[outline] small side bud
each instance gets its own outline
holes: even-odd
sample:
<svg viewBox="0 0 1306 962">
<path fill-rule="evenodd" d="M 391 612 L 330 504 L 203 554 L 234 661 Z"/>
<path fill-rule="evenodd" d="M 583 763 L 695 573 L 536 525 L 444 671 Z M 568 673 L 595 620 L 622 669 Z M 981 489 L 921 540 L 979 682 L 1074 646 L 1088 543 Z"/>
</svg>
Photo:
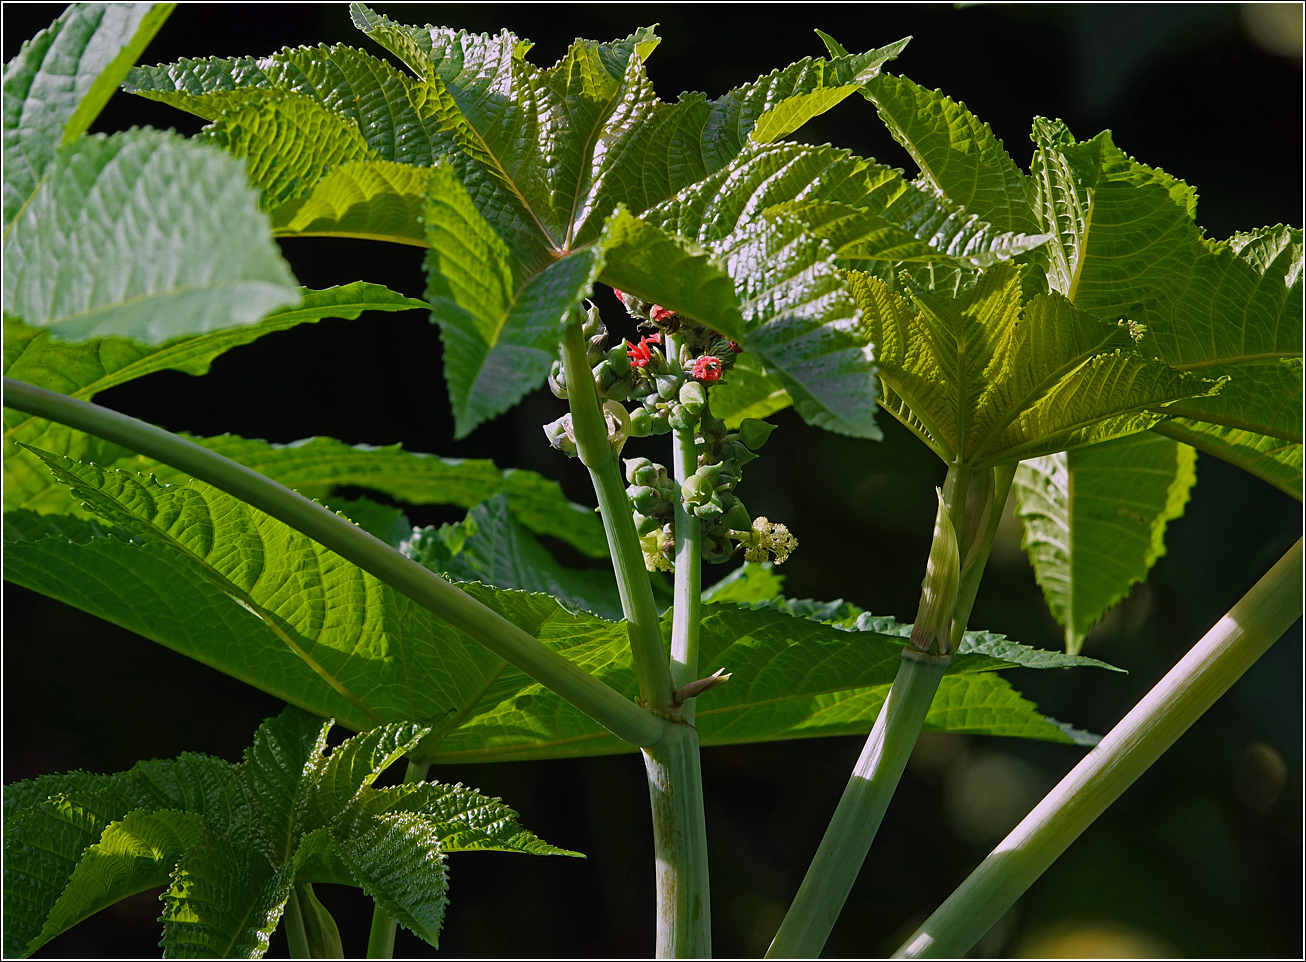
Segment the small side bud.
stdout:
<svg viewBox="0 0 1306 962">
<path fill-rule="evenodd" d="M 575 441 L 571 415 L 567 414 L 558 419 L 543 426 L 543 430 L 552 447 L 572 457 L 577 456 L 577 447 Z"/>
<path fill-rule="evenodd" d="M 687 700 L 726 683 L 732 675 L 723 668 L 709 676 L 689 683 L 674 692 L 673 699 L 675 705 L 681 705 Z"/>
</svg>

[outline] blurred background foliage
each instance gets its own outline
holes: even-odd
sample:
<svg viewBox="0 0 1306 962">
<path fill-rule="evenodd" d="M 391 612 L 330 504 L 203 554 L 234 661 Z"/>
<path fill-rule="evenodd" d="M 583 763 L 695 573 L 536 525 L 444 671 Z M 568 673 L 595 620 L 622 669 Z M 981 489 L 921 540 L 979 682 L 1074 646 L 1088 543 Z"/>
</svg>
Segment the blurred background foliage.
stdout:
<svg viewBox="0 0 1306 962">
<path fill-rule="evenodd" d="M 504 27 L 535 41 L 534 63 L 552 64 L 575 36 L 608 40 L 655 22 L 664 40 L 647 67 L 664 100 L 689 88 L 714 95 L 821 49 L 814 26 L 858 50 L 916 36 L 893 69 L 964 101 L 1027 167 L 1032 116 L 1062 117 L 1082 140 L 1109 126 L 1123 150 L 1198 187 L 1200 223 L 1216 238 L 1261 225 L 1302 222 L 1302 5 L 1013 5 L 381 4 L 391 17 L 489 32 Z M 1302 652 L 1300 623 L 1090 830 L 974 950 L 978 956 L 1073 957 L 1183 956 L 1302 957 Z M 284 442 L 315 434 L 497 461 L 560 478 L 574 499 L 592 504 L 583 470 L 548 449 L 539 426 L 561 412 L 547 391 L 455 444 L 434 329 L 420 313 L 311 324 L 222 356 L 206 378 L 160 373 L 101 395 L 98 402 L 180 431 L 240 434 Z M 442 954 L 453 956 L 646 956 L 653 942 L 652 857 L 642 765 L 624 756 L 583 761 L 470 766 L 432 772 L 504 797 L 545 840 L 590 854 L 585 862 L 483 854 L 455 856 Z M 6 585 L 4 781 L 78 768 L 109 772 L 190 749 L 236 759 L 258 723 L 281 707 L 267 696 L 117 628 Z M 880 614 L 914 617 L 943 465 L 886 415 L 882 444 L 811 431 L 788 412 L 741 491 L 753 511 L 787 523 L 803 545 L 783 570 L 791 596 L 848 599 Z M 1054 717 L 1105 733 L 1301 533 L 1301 507 L 1281 492 L 1203 455 L 1192 499 L 1150 578 L 1088 636 L 1085 652 L 1129 669 L 1130 674 L 1012 672 L 1015 685 Z M 1080 757 L 1080 749 L 993 739 L 925 735 L 825 954 L 860 957 L 890 952 Z M 761 955 L 804 871 L 861 745 L 855 737 L 704 751 L 716 951 L 721 957 Z M 351 27 L 345 4 L 182 4 L 147 51 L 144 62 L 267 53 L 286 45 L 367 42 Z M 1021 551 L 1019 526 L 1009 517 L 1000 532 L 971 624 L 1050 649 L 1062 643 Z M 421 296 L 421 250 L 345 241 L 301 240 L 282 245 L 302 283 L 315 288 L 362 278 Z M 149 956 L 156 953 L 158 901 L 145 892 L 51 942 L 40 954 L 66 957 Z M 865 102 L 855 96 L 798 134 L 912 169 Z M 199 119 L 119 93 L 92 130 L 149 124 L 194 133 Z M 60 13 L 61 4 L 4 4 L 4 59 Z M 337 914 L 347 945 L 362 946 L 371 909 L 355 891 L 318 889 Z M 428 947 L 401 932 L 397 955 L 422 956 Z M 616 334 L 626 334 L 615 300 L 599 299 Z M 453 513 L 414 511 L 415 524 L 452 520 Z"/>
</svg>

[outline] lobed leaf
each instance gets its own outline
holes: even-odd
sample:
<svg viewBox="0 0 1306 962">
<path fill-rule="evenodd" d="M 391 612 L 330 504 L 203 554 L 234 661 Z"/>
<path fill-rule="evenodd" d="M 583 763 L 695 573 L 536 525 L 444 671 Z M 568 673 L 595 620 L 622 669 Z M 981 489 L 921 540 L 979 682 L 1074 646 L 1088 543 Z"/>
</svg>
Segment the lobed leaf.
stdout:
<svg viewBox="0 0 1306 962">
<path fill-rule="evenodd" d="M 1301 232 L 1281 226 L 1239 235 L 1220 245 L 1206 240 L 1194 219 L 1196 195 L 1185 183 L 1127 157 L 1106 134 L 1078 144 L 1063 124 L 1036 120 L 1033 172 L 1040 219 L 1059 239 L 1046 249 L 1049 282 L 1072 298 L 1077 306 L 1108 317 L 1127 315 L 1151 332 L 1145 350 L 1182 370 L 1231 379 L 1218 395 L 1187 400 L 1168 413 L 1182 419 L 1164 429 L 1172 436 L 1245 467 L 1299 498 L 1301 426 Z"/>
<path fill-rule="evenodd" d="M 436 724 L 423 757 L 436 761 L 555 757 L 623 751 L 625 746 L 559 698 L 403 598 L 301 536 L 197 481 L 160 488 L 156 483 L 51 457 L 51 464 L 101 513 L 123 526 L 121 533 L 69 518 L 11 514 L 5 529 L 7 577 L 150 637 L 291 701 L 364 730 L 381 718 Z M 868 730 L 875 714 L 852 712 L 839 729 L 800 721 L 817 700 L 890 684 L 904 639 L 876 632 L 849 633 L 784 614 L 717 606 L 704 621 L 703 660 L 729 666 L 741 683 L 725 686 L 700 708 L 700 729 L 708 745 L 726 739 L 708 718 L 730 723 L 728 741 Z M 464 589 L 606 683 L 634 697 L 638 690 L 623 626 L 587 614 L 566 612 L 553 597 L 468 585 Z M 1013 700 L 1007 725 L 1062 742 L 1063 731 L 1039 719 L 1029 704 Z"/>
<path fill-rule="evenodd" d="M 37 193 L 7 233 L 4 246 L 3 308 L 6 314 L 71 341 L 112 334 L 158 344 L 178 336 L 255 323 L 272 311 L 300 301 L 291 273 L 272 242 L 266 218 L 257 211 L 255 197 L 239 165 L 216 150 L 156 131 L 134 130 L 122 134 L 86 137 L 59 150 Z"/>
<path fill-rule="evenodd" d="M 1217 385 L 1136 353 L 1128 328 L 1103 322 L 1076 309 L 1056 293 L 1024 299 L 1019 269 L 1006 265 L 989 270 L 974 287 L 953 299 L 918 292 L 909 305 L 873 276 L 847 274 L 852 292 L 865 313 L 870 339 L 878 344 L 881 378 L 885 386 L 883 405 L 925 441 L 945 462 L 964 461 L 983 467 L 1073 448 L 1146 429 L 1161 417 L 1149 411 L 1181 398 L 1211 393 Z"/>
<path fill-rule="evenodd" d="M 1024 461 L 1018 466 L 1013 487 L 1017 516 L 1024 520 L 1024 547 L 1052 613 L 1065 631 L 1067 652 L 1078 653 L 1089 628 L 1136 583 L 1143 580 L 1156 560 L 1165 552 L 1164 535 L 1168 522 L 1182 515 L 1195 479 L 1195 450 L 1151 433 L 1142 433 L 1066 453 Z"/>
<path fill-rule="evenodd" d="M 34 195 L 59 146 L 79 138 L 99 114 L 126 73 L 172 11 L 176 4 L 83 3 L 70 5 L 51 25 L 23 44 L 15 58 L 4 66 L 3 149 L 4 162 L 3 216 L 6 232 Z"/>
</svg>

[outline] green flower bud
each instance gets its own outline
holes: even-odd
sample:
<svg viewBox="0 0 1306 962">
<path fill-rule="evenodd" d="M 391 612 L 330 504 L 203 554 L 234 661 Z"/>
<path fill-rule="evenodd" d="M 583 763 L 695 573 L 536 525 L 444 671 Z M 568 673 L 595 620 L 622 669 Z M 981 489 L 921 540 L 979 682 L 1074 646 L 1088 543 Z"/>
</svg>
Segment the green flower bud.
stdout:
<svg viewBox="0 0 1306 962">
<path fill-rule="evenodd" d="M 680 379 L 672 375 L 658 375 L 655 379 L 657 392 L 659 397 L 664 400 L 669 400 L 677 395 L 680 385 Z"/>
<path fill-rule="evenodd" d="M 700 412 L 707 401 L 707 391 L 702 383 L 695 381 L 687 381 L 681 387 L 678 394 L 678 398 L 681 404 L 693 414 L 696 415 Z"/>
<path fill-rule="evenodd" d="M 566 399 L 568 396 L 563 368 L 560 361 L 555 360 L 552 365 L 551 371 L 548 380 L 549 387 L 553 394 L 560 399 Z"/>
<path fill-rule="evenodd" d="M 733 506 L 728 506 L 726 511 L 720 518 L 721 524 L 728 530 L 747 531 L 751 529 L 752 518 L 743 503 L 736 498 Z"/>
<path fill-rule="evenodd" d="M 644 515 L 651 515 L 655 513 L 661 500 L 659 492 L 650 486 L 632 486 L 627 489 L 627 494 L 637 510 Z"/>
<path fill-rule="evenodd" d="M 720 477 L 723 466 L 719 463 L 700 465 L 692 477 L 703 477 L 715 490 L 715 486 L 720 482 Z"/>
<path fill-rule="evenodd" d="M 709 520 L 718 518 L 722 516 L 724 511 L 723 503 L 719 494 L 713 493 L 706 503 L 695 505 L 692 512 L 701 519 Z"/>
<path fill-rule="evenodd" d="M 626 478 L 629 484 L 652 486 L 659 476 L 660 466 L 645 457 L 633 459 L 626 459 L 624 463 Z"/>
<path fill-rule="evenodd" d="M 777 426 L 756 418 L 745 418 L 741 423 L 738 430 L 739 440 L 748 448 L 755 451 L 761 448 Z"/>
<path fill-rule="evenodd" d="M 686 507 L 695 507 L 709 502 L 715 495 L 715 482 L 698 472 L 688 478 L 681 487 L 681 498 Z"/>
<path fill-rule="evenodd" d="M 560 418 L 545 425 L 543 429 L 552 447 L 570 456 L 576 456 L 577 450 L 573 432 L 571 415 L 567 414 Z"/>
<path fill-rule="evenodd" d="M 703 560 L 709 563 L 721 563 L 729 560 L 737 550 L 735 544 L 726 535 L 711 537 L 704 537 L 701 546 L 701 552 Z"/>
<path fill-rule="evenodd" d="M 676 430 L 686 432 L 693 430 L 699 421 L 698 413 L 692 410 L 687 406 L 673 401 L 669 406 L 670 410 L 668 421 L 669 425 Z"/>
<path fill-rule="evenodd" d="M 670 432 L 671 427 L 665 413 L 655 413 L 652 417 L 652 435 L 662 435 Z"/>
<path fill-rule="evenodd" d="M 645 407 L 639 407 L 632 411 L 630 416 L 631 420 L 630 437 L 646 437 L 652 433 L 652 416 Z"/>
<path fill-rule="evenodd" d="M 611 348 L 606 354 L 606 358 L 612 365 L 614 371 L 623 376 L 630 370 L 630 358 L 625 345 L 624 341 Z"/>
<path fill-rule="evenodd" d="M 634 516 L 634 519 L 637 532 L 641 537 L 648 535 L 662 528 L 663 523 L 660 519 L 653 517 L 644 515 L 637 512 Z"/>
</svg>

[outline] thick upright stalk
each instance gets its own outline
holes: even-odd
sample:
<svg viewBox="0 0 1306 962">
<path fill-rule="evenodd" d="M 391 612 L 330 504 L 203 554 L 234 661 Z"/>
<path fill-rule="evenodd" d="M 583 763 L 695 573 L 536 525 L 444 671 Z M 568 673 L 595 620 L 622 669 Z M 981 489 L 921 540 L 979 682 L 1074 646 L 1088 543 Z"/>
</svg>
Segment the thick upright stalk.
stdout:
<svg viewBox="0 0 1306 962">
<path fill-rule="evenodd" d="M 910 647 L 905 650 L 898 674 L 801 886 L 767 954 L 768 958 L 817 958 L 845 904 L 913 748 L 941 678 L 951 659 L 923 654 Z"/>
<path fill-rule="evenodd" d="M 674 517 L 675 545 L 675 561 L 671 671 L 673 684 L 678 689 L 698 678 L 699 664 L 698 654 L 701 595 L 702 528 L 700 520 L 677 499 Z M 672 431 L 674 477 L 678 484 L 684 484 L 698 469 L 698 452 L 694 431 Z M 673 366 L 678 365 L 678 344 L 674 338 L 667 337 L 667 355 Z M 688 699 L 680 709 L 686 722 L 693 724 L 695 699 Z"/>
<path fill-rule="evenodd" d="M 655 745 L 644 751 L 653 818 L 655 866 L 658 913 L 656 958 L 711 958 L 711 929 L 708 864 L 697 729 L 687 724 L 677 725 Z"/>
<path fill-rule="evenodd" d="M 1303 542 L 1299 540 L 1053 790 L 895 953 L 898 958 L 961 957 L 1011 906 L 1053 861 L 1278 639 L 1302 613 Z"/>
<path fill-rule="evenodd" d="M 626 742 L 642 747 L 655 743 L 669 723 L 644 710 L 447 581 L 334 513 L 255 471 L 167 431 L 94 404 L 5 378 L 4 405 L 77 428 L 123 445 L 172 466 L 241 499 L 285 523 L 362 568 L 433 613 L 558 694 Z"/>
<path fill-rule="evenodd" d="M 577 453 L 589 471 L 596 494 L 614 568 L 642 698 L 652 711 L 668 709 L 673 703 L 672 683 L 657 610 L 633 519 L 632 509 L 619 470 L 618 455 L 609 442 L 607 425 L 599 404 L 597 389 L 586 356 L 585 340 L 579 319 L 568 325 L 563 345 L 563 362 Z"/>
<path fill-rule="evenodd" d="M 653 821 L 657 907 L 657 957 L 662 958 L 706 957 L 710 955 L 710 913 L 706 840 L 697 732 L 690 724 L 673 724 L 660 743 L 644 754 Z M 585 388 L 593 383 L 580 322 L 571 323 L 563 344 L 563 360 L 577 453 L 590 472 L 600 506 L 626 619 L 642 697 L 651 710 L 671 712 L 674 700 L 672 677 L 662 642 L 660 624 L 629 501 L 617 469 L 617 456 L 610 446 L 596 390 Z M 682 574 L 677 563 L 676 620 L 680 619 Z M 692 592 L 696 615 L 698 590 Z M 666 353 L 675 358 L 673 343 Z M 692 631 L 697 636 L 696 616 Z"/>
<path fill-rule="evenodd" d="M 817 957 L 821 952 L 854 884 L 917 739 L 938 686 L 960 641 L 1013 472 L 1002 470 L 975 473 L 963 465 L 951 465 L 944 483 L 916 623 L 897 675 L 804 880 L 768 952 L 767 958 Z"/>
<path fill-rule="evenodd" d="M 375 904 L 369 934 L 366 958 L 371 959 L 393 959 L 397 922 L 383 910 L 379 904 Z M 405 774 L 404 784 L 408 784 L 425 781 L 429 773 L 430 765 L 409 758 Z"/>
</svg>

